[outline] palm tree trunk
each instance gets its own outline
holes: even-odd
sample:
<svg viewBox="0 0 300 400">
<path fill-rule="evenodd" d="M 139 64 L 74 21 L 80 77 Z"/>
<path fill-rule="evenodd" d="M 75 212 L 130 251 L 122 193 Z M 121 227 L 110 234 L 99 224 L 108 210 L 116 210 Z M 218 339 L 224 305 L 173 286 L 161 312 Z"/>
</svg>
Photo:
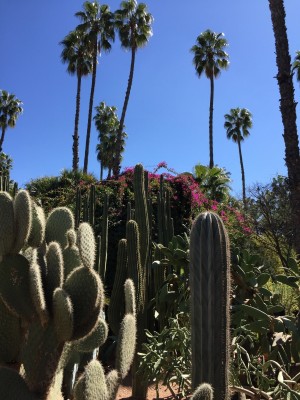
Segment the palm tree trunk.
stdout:
<svg viewBox="0 0 300 400">
<path fill-rule="evenodd" d="M 82 79 L 81 73 L 78 73 L 77 78 L 77 88 L 76 103 L 75 122 L 74 126 L 73 145 L 73 171 L 77 171 L 79 166 L 79 141 L 78 128 L 79 122 L 80 106 L 81 86 L 81 77 Z"/>
<path fill-rule="evenodd" d="M 92 81 L 91 86 L 90 97 L 89 106 L 88 121 L 86 137 L 85 151 L 84 164 L 83 173 L 87 173 L 88 166 L 89 150 L 90 140 L 91 126 L 93 107 L 94 94 L 95 88 L 96 78 L 97 62 L 98 42 L 96 39 L 94 47 L 93 68 Z"/>
<path fill-rule="evenodd" d="M 0 140 L 0 153 L 2 152 L 2 148 L 4 140 L 6 129 L 6 128 L 4 125 L 2 128 L 2 132 Z"/>
<path fill-rule="evenodd" d="M 213 168 L 214 164 L 213 155 L 213 112 L 214 92 L 214 79 L 213 74 L 210 78 L 210 99 L 209 118 L 209 152 L 210 158 L 209 167 L 212 168 Z"/>
<path fill-rule="evenodd" d="M 246 204 L 246 196 L 245 181 L 245 177 L 243 161 L 241 147 L 241 143 L 239 139 L 239 137 L 237 141 L 238 143 L 239 154 L 241 170 L 242 180 L 242 190 L 243 202 L 245 206 Z"/>
<path fill-rule="evenodd" d="M 135 62 L 136 48 L 132 46 L 131 53 L 131 62 L 127 88 L 121 116 L 120 122 L 117 135 L 115 165 L 113 169 L 113 175 L 118 176 L 120 172 L 121 157 L 122 145 L 122 134 L 124 125 L 125 117 L 129 100 L 132 85 L 133 79 Z"/>
<path fill-rule="evenodd" d="M 288 172 L 288 178 L 290 190 L 290 199 L 293 216 L 292 220 L 294 224 L 293 228 L 294 236 L 294 244 L 297 254 L 300 255 L 300 167 L 299 144 L 296 121 L 296 104 L 294 98 L 294 89 L 291 70 L 291 60 L 285 22 L 285 12 L 283 0 L 269 0 L 269 6 L 271 13 L 272 24 L 275 38 L 276 57 L 276 61 L 278 69 L 277 79 L 280 93 L 280 108 L 284 130 L 285 154 L 285 160 Z"/>
</svg>

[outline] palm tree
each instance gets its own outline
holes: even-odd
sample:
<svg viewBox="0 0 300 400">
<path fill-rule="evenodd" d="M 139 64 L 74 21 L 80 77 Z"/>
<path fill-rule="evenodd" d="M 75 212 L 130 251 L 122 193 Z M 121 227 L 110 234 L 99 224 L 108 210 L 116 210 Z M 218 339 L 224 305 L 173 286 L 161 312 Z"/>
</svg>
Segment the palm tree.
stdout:
<svg viewBox="0 0 300 400">
<path fill-rule="evenodd" d="M 300 254 L 300 163 L 299 144 L 296 120 L 296 103 L 294 97 L 294 90 L 291 67 L 291 61 L 285 21 L 285 10 L 283 0 L 269 0 L 269 5 L 275 41 L 276 57 L 276 61 L 278 69 L 277 79 L 280 93 L 280 108 L 284 130 L 283 134 L 285 145 L 285 160 L 288 172 L 288 176 L 290 189 L 290 198 L 294 224 L 293 228 L 294 234 L 294 243 L 297 254 Z"/>
<path fill-rule="evenodd" d="M 119 127 L 119 120 L 116 113 L 117 109 L 113 106 L 108 106 L 102 101 L 99 106 L 95 107 L 95 109 L 97 112 L 94 117 L 96 128 L 100 134 L 98 136 L 99 142 L 96 147 L 97 159 L 100 163 L 100 180 L 104 179 L 103 178 L 103 169 L 108 167 L 108 180 L 111 176 L 111 173 L 114 165 L 116 154 L 116 145 L 117 131 Z M 123 130 L 122 136 L 121 153 L 124 151 L 125 145 L 125 139 L 127 136 Z"/>
<path fill-rule="evenodd" d="M 215 33 L 208 29 L 199 35 L 196 40 L 196 44 L 191 48 L 191 52 L 194 54 L 193 61 L 197 74 L 200 78 L 203 72 L 210 81 L 210 97 L 209 120 L 209 151 L 210 157 L 209 166 L 211 169 L 214 165 L 213 150 L 213 114 L 214 92 L 214 79 L 220 75 L 222 69 L 227 69 L 229 65 L 229 55 L 223 50 L 228 44 L 223 33 Z"/>
<path fill-rule="evenodd" d="M 199 185 L 202 191 L 209 199 L 219 201 L 217 202 L 222 202 L 229 198 L 230 186 L 231 181 L 230 177 L 230 173 L 224 169 L 217 166 L 210 168 L 207 166 L 200 164 L 196 164 L 193 169 L 193 175 L 195 180 Z"/>
<path fill-rule="evenodd" d="M 300 81 L 300 51 L 296 51 L 296 55 L 293 63 L 293 71 L 296 70 L 296 78 L 299 83 Z"/>
<path fill-rule="evenodd" d="M 90 74 L 92 70 L 91 43 L 85 33 L 78 30 L 74 30 L 67 35 L 60 43 L 63 47 L 61 54 L 61 62 L 68 64 L 67 71 L 70 75 L 77 75 L 77 85 L 76 104 L 75 119 L 73 139 L 73 160 L 72 165 L 73 171 L 77 171 L 79 167 L 79 136 L 78 132 L 80 108 L 81 84 L 82 77 Z"/>
<path fill-rule="evenodd" d="M 90 95 L 88 119 L 85 150 L 84 165 L 83 171 L 87 173 L 88 166 L 89 148 L 92 117 L 94 95 L 96 79 L 97 60 L 98 56 L 102 51 L 109 52 L 111 49 L 111 42 L 115 40 L 114 21 L 114 15 L 110 10 L 108 5 L 100 5 L 97 1 L 93 2 L 86 1 L 83 5 L 83 11 L 77 12 L 75 15 L 80 18 L 82 23 L 76 27 L 77 29 L 85 32 L 92 44 L 92 56 L 93 60 L 92 65 L 92 79 Z"/>
<path fill-rule="evenodd" d="M 244 168 L 241 147 L 241 143 L 244 139 L 250 135 L 249 129 L 253 128 L 252 127 L 252 115 L 248 109 L 242 108 L 234 108 L 236 109 L 231 109 L 229 114 L 225 114 L 225 120 L 224 126 L 226 130 L 228 139 L 232 139 L 234 142 L 238 144 L 240 162 L 242 178 L 242 185 L 243 201 L 246 205 L 246 200 L 245 177 Z"/>
<path fill-rule="evenodd" d="M 23 111 L 22 104 L 23 104 L 20 100 L 16 98 L 14 94 L 11 94 L 4 90 L 0 90 L 0 126 L 1 130 L 0 145 L 0 154 L 2 151 L 2 149 L 6 131 L 7 127 L 11 127 L 11 128 L 15 127 L 17 120 L 19 116 Z"/>
<path fill-rule="evenodd" d="M 120 9 L 115 12 L 115 25 L 118 31 L 122 48 L 131 51 L 131 60 L 129 77 L 119 126 L 117 138 L 117 151 L 116 164 L 114 168 L 114 174 L 118 175 L 120 170 L 121 156 L 121 151 L 122 135 L 125 118 L 133 80 L 136 52 L 140 48 L 144 47 L 148 42 L 152 34 L 152 29 L 151 25 L 153 21 L 152 15 L 148 12 L 146 4 L 142 3 L 138 4 L 136 0 L 128 0 L 126 1 L 122 1 Z"/>
</svg>

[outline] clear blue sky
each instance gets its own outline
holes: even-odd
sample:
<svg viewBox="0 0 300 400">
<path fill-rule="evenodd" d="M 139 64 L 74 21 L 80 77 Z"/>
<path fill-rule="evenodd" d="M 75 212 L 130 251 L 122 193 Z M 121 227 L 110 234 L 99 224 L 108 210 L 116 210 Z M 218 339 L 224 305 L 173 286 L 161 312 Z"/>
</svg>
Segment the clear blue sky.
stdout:
<svg viewBox="0 0 300 400">
<path fill-rule="evenodd" d="M 241 178 L 237 146 L 225 138 L 224 116 L 231 108 L 246 107 L 253 113 L 253 128 L 250 136 L 244 143 L 242 148 L 244 159 L 247 187 L 256 182 L 267 182 L 277 173 L 285 174 L 283 132 L 279 107 L 279 92 L 275 78 L 276 72 L 274 40 L 267 0 L 236 0 L 207 2 L 196 0 L 181 1 L 175 0 L 147 0 L 148 7 L 154 18 L 153 35 L 148 45 L 137 53 L 134 80 L 125 123 L 128 136 L 123 166 L 132 166 L 139 162 L 150 170 L 162 160 L 179 172 L 190 171 L 197 162 L 208 165 L 208 131 L 209 81 L 204 76 L 200 79 L 196 76 L 190 51 L 200 33 L 209 28 L 216 32 L 224 32 L 229 44 L 230 68 L 222 73 L 215 86 L 214 129 L 214 155 L 215 163 L 231 172 L 233 181 L 232 186 L 234 195 L 241 195 Z M 15 160 L 12 176 L 21 186 L 32 178 L 48 175 L 58 175 L 61 170 L 72 166 L 72 138 L 75 108 L 76 78 L 68 75 L 65 66 L 60 61 L 61 48 L 58 43 L 80 22 L 73 15 L 82 8 L 82 2 L 78 0 L 53 0 L 49 1 L 33 0 L 0 0 L 0 41 L 1 51 L 0 74 L 0 88 L 13 93 L 24 102 L 24 112 L 14 129 L 8 129 L 3 149 Z M 104 101 L 109 105 L 115 105 L 121 113 L 128 77 L 130 62 L 130 53 L 122 50 L 117 39 L 110 54 L 100 56 L 94 105 Z M 291 58 L 300 49 L 300 0 L 285 0 Z M 91 78 L 84 78 L 82 90 L 80 125 L 80 164 L 82 168 Z M 90 151 L 89 170 L 99 176 L 99 164 L 96 159 L 97 133 L 93 125 Z M 120 6 L 120 1 L 108 0 L 111 10 L 115 11 Z M 299 85 L 295 80 L 295 97 L 298 102 L 300 96 Z"/>
</svg>

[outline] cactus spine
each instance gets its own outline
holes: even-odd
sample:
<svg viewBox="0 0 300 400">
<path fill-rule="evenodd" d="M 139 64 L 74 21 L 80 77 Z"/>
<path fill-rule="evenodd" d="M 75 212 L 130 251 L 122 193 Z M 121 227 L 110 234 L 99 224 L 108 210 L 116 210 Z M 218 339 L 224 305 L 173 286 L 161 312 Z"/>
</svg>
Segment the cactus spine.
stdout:
<svg viewBox="0 0 300 400">
<path fill-rule="evenodd" d="M 192 226 L 190 246 L 190 276 L 191 298 L 191 321 L 192 343 L 192 386 L 194 390 L 201 382 L 207 382 L 213 386 L 216 399 L 229 399 L 228 381 L 230 336 L 229 331 L 230 285 L 230 271 L 229 240 L 223 222 L 217 214 L 209 212 L 204 212 L 197 217 Z"/>
</svg>

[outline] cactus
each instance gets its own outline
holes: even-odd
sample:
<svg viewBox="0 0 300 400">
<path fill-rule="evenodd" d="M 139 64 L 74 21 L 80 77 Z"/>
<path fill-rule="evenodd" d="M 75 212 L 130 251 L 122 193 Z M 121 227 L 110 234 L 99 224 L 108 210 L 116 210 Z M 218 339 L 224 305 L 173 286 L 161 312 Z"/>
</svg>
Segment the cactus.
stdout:
<svg viewBox="0 0 300 400">
<path fill-rule="evenodd" d="M 134 177 L 133 184 L 134 188 L 135 204 L 135 220 L 138 225 L 140 233 L 140 252 L 141 262 L 144 270 L 147 266 L 149 254 L 150 238 L 148 211 L 148 208 L 146 196 L 145 185 L 145 177 L 143 168 L 141 164 L 137 164 L 134 169 Z"/>
<path fill-rule="evenodd" d="M 77 242 L 79 249 L 80 256 L 84 266 L 88 268 L 93 268 L 95 262 L 96 252 L 96 245 L 93 231 L 91 227 L 88 223 L 81 223 L 78 229 L 77 238 Z"/>
<path fill-rule="evenodd" d="M 213 400 L 213 390 L 210 384 L 204 383 L 202 383 L 197 387 L 192 396 L 191 400 Z"/>
<path fill-rule="evenodd" d="M 103 204 L 102 220 L 101 227 L 101 245 L 99 253 L 100 253 L 100 267 L 99 272 L 101 279 L 105 282 L 106 269 L 107 261 L 108 236 L 108 201 L 109 199 L 107 194 L 105 194 Z"/>
<path fill-rule="evenodd" d="M 81 375 L 74 388 L 73 395 L 74 400 L 113 400 L 115 399 L 118 387 L 121 381 L 127 374 L 133 359 L 135 350 L 136 326 L 135 314 L 129 312 L 125 314 L 121 324 L 120 332 L 118 340 L 117 351 L 116 370 L 112 370 L 105 376 L 103 368 L 100 362 L 96 360 L 92 360 L 86 367 L 84 373 Z M 130 292 L 125 297 L 126 304 L 125 308 L 129 310 L 135 310 L 135 296 L 133 283 L 131 280 L 127 280 L 124 287 L 124 291 Z"/>
<path fill-rule="evenodd" d="M 124 284 L 125 280 L 127 276 L 127 243 L 126 239 L 121 239 L 118 244 L 117 263 L 114 282 L 110 300 L 110 304 L 108 310 L 108 319 L 110 327 L 115 335 L 117 336 L 119 331 L 120 325 L 123 315 L 124 311 L 121 306 L 122 302 L 122 288 Z"/>
<path fill-rule="evenodd" d="M 63 250 L 63 254 L 64 270 L 65 278 L 67 278 L 72 271 L 76 268 L 82 265 L 82 261 L 80 257 L 80 252 L 78 247 L 76 244 L 76 235 L 75 231 L 72 229 L 66 232 L 66 234 L 68 243 L 67 247 Z"/>
<path fill-rule="evenodd" d="M 49 243 L 52 241 L 57 241 L 60 245 L 63 250 L 67 245 L 67 239 L 66 234 L 68 230 L 73 229 L 75 224 L 73 214 L 68 208 L 64 207 L 58 207 L 52 211 L 49 215 L 47 219 L 46 226 L 46 242 Z"/>
<path fill-rule="evenodd" d="M 192 386 L 194 390 L 202 382 L 206 382 L 212 385 L 217 399 L 229 399 L 228 383 L 230 338 L 229 331 L 230 285 L 230 274 L 229 241 L 223 222 L 217 214 L 209 212 L 204 212 L 197 217 L 192 226 L 190 245 L 190 276 L 191 298 L 191 322 L 192 344 Z"/>
<path fill-rule="evenodd" d="M 43 209 L 34 202 L 32 200 L 32 222 L 30 234 L 27 242 L 29 246 L 34 247 L 32 248 L 37 248 L 41 246 L 44 240 L 45 236 L 46 221 L 45 216 Z"/>
<path fill-rule="evenodd" d="M 78 247 L 75 245 L 76 235 L 74 231 L 74 221 L 72 213 L 66 208 L 59 208 L 51 211 L 45 224 L 43 211 L 36 206 L 25 191 L 20 191 L 13 200 L 7 193 L 0 193 L 0 323 L 2 327 L 0 337 L 0 360 L 3 365 L 13 363 L 17 367 L 21 362 L 23 371 L 18 373 L 1 366 L 0 371 L 1 396 L 5 392 L 5 398 L 47 400 L 62 399 L 61 388 L 63 367 L 70 357 L 70 347 L 85 351 L 98 346 L 106 339 L 108 330 L 105 322 L 99 320 L 99 315 L 104 303 L 103 285 L 98 275 L 93 269 L 95 254 L 91 228 L 85 225 L 79 226 Z M 10 388 L 4 388 L 4 379 L 12 383 Z M 18 254 L 21 249 L 29 243 L 33 246 Z M 69 261 L 67 274 L 65 272 L 64 259 Z M 45 236 L 48 246 L 42 241 Z M 72 259 L 76 267 L 72 270 Z M 42 248 L 35 249 L 40 243 Z"/>
</svg>

